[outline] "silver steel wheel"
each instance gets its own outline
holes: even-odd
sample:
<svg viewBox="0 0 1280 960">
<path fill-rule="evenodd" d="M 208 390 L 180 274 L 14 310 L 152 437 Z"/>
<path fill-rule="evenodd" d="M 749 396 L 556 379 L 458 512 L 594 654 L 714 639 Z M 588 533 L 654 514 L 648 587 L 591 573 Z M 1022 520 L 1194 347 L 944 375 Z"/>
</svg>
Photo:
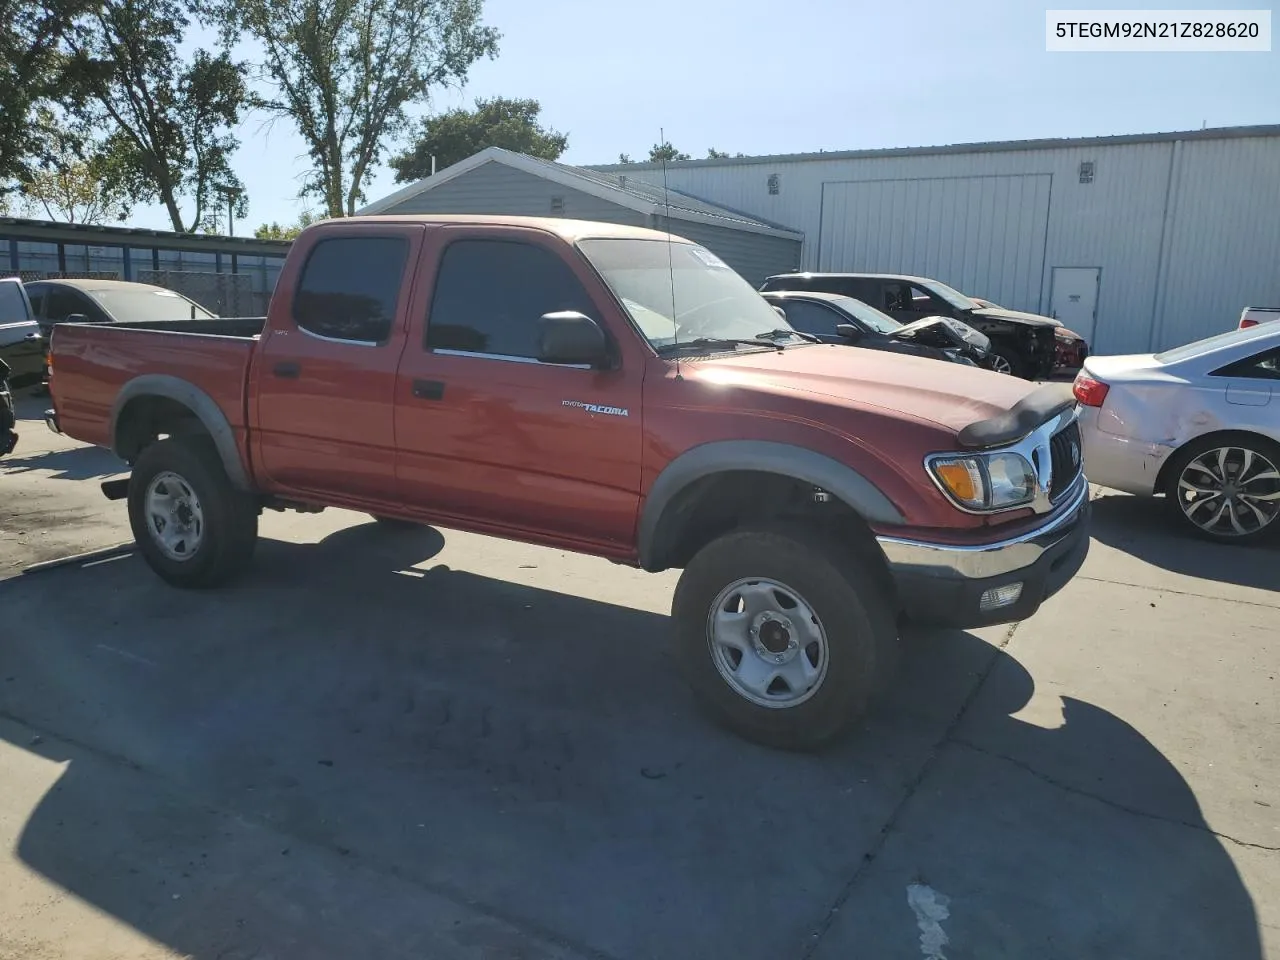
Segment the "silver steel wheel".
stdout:
<svg viewBox="0 0 1280 960">
<path fill-rule="evenodd" d="M 1253 534 L 1269 526 L 1280 512 L 1280 471 L 1268 457 L 1244 447 L 1225 446 L 1207 451 L 1193 458 L 1184 468 L 1178 480 L 1177 497 L 1179 505 L 1187 519 L 1209 535 L 1228 538 Z"/>
<path fill-rule="evenodd" d="M 711 605 L 706 626 L 710 656 L 723 679 L 736 693 L 755 704 L 770 708 L 790 708 L 807 701 L 818 691 L 829 669 L 829 645 L 825 631 L 815 612 L 794 589 L 771 579 L 742 579 L 723 589 Z"/>
<path fill-rule="evenodd" d="M 1008 375 L 1012 375 L 1012 366 L 1009 360 L 1003 356 L 998 354 L 993 354 L 991 361 L 991 369 L 995 372 Z"/>
<path fill-rule="evenodd" d="M 168 559 L 181 562 L 189 560 L 195 555 L 203 538 L 204 526 L 202 507 L 193 489 L 187 481 L 174 472 L 166 471 L 158 474 L 150 481 L 145 494 L 144 505 L 147 527 L 155 544 Z"/>
</svg>

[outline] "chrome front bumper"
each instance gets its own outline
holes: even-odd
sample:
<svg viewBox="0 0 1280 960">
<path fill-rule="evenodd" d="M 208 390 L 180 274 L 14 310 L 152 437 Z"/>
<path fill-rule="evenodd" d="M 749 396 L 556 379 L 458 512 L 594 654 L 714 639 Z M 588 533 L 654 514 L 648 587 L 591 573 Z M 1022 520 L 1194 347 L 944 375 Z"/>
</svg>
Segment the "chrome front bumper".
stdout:
<svg viewBox="0 0 1280 960">
<path fill-rule="evenodd" d="M 1032 567 L 1049 551 L 1075 534 L 1084 513 L 1089 494 L 1089 484 L 1082 473 L 1064 504 L 1051 514 L 1042 525 L 1017 537 L 983 545 L 959 546 L 888 537 L 876 537 L 893 573 L 965 580 L 981 580 L 1003 576 Z"/>
</svg>

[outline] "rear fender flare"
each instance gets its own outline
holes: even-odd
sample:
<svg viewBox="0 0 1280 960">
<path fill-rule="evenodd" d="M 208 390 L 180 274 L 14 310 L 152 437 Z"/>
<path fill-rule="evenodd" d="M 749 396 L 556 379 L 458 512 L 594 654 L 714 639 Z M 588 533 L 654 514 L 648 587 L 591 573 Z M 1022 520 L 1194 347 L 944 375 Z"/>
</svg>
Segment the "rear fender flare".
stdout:
<svg viewBox="0 0 1280 960">
<path fill-rule="evenodd" d="M 638 557 L 640 568 L 653 570 L 653 565 L 668 548 L 671 532 L 663 529 L 664 515 L 680 493 L 699 480 L 717 473 L 748 471 L 777 474 L 820 487 L 844 503 L 870 524 L 893 526 L 906 522 L 900 511 L 882 491 L 854 469 L 824 455 L 805 448 L 778 442 L 754 440 L 713 441 L 696 446 L 678 456 L 663 469 L 648 492 L 640 516 L 638 531 Z"/>
<path fill-rule="evenodd" d="M 234 486 L 242 490 L 251 490 L 251 485 L 237 446 L 233 429 L 219 406 L 208 394 L 189 382 L 170 375 L 158 374 L 146 374 L 129 381 L 120 390 L 113 404 L 110 422 L 111 448 L 117 455 L 121 455 L 118 431 L 120 418 L 130 401 L 145 397 L 162 397 L 176 402 L 189 409 L 205 428 L 213 442 L 229 479 Z"/>
</svg>

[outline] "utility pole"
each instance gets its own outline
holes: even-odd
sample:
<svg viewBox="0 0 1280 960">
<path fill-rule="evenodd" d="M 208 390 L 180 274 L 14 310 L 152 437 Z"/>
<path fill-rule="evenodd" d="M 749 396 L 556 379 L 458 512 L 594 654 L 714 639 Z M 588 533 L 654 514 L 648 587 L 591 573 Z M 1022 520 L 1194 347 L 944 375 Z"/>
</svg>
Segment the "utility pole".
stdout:
<svg viewBox="0 0 1280 960">
<path fill-rule="evenodd" d="M 227 202 L 228 212 L 228 236 L 234 237 L 234 212 L 236 200 L 244 190 L 242 188 L 234 187 L 219 187 L 218 190 L 225 198 Z"/>
</svg>

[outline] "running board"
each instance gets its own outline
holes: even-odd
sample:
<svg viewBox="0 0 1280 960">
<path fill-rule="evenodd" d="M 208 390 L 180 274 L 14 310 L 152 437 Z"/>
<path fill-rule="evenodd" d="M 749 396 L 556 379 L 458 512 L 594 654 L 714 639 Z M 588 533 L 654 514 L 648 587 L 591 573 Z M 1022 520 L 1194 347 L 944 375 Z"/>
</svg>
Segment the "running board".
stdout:
<svg viewBox="0 0 1280 960">
<path fill-rule="evenodd" d="M 125 499 L 128 494 L 129 478 L 123 478 L 101 482 L 101 490 L 106 498 L 113 501 L 118 500 Z"/>
</svg>

